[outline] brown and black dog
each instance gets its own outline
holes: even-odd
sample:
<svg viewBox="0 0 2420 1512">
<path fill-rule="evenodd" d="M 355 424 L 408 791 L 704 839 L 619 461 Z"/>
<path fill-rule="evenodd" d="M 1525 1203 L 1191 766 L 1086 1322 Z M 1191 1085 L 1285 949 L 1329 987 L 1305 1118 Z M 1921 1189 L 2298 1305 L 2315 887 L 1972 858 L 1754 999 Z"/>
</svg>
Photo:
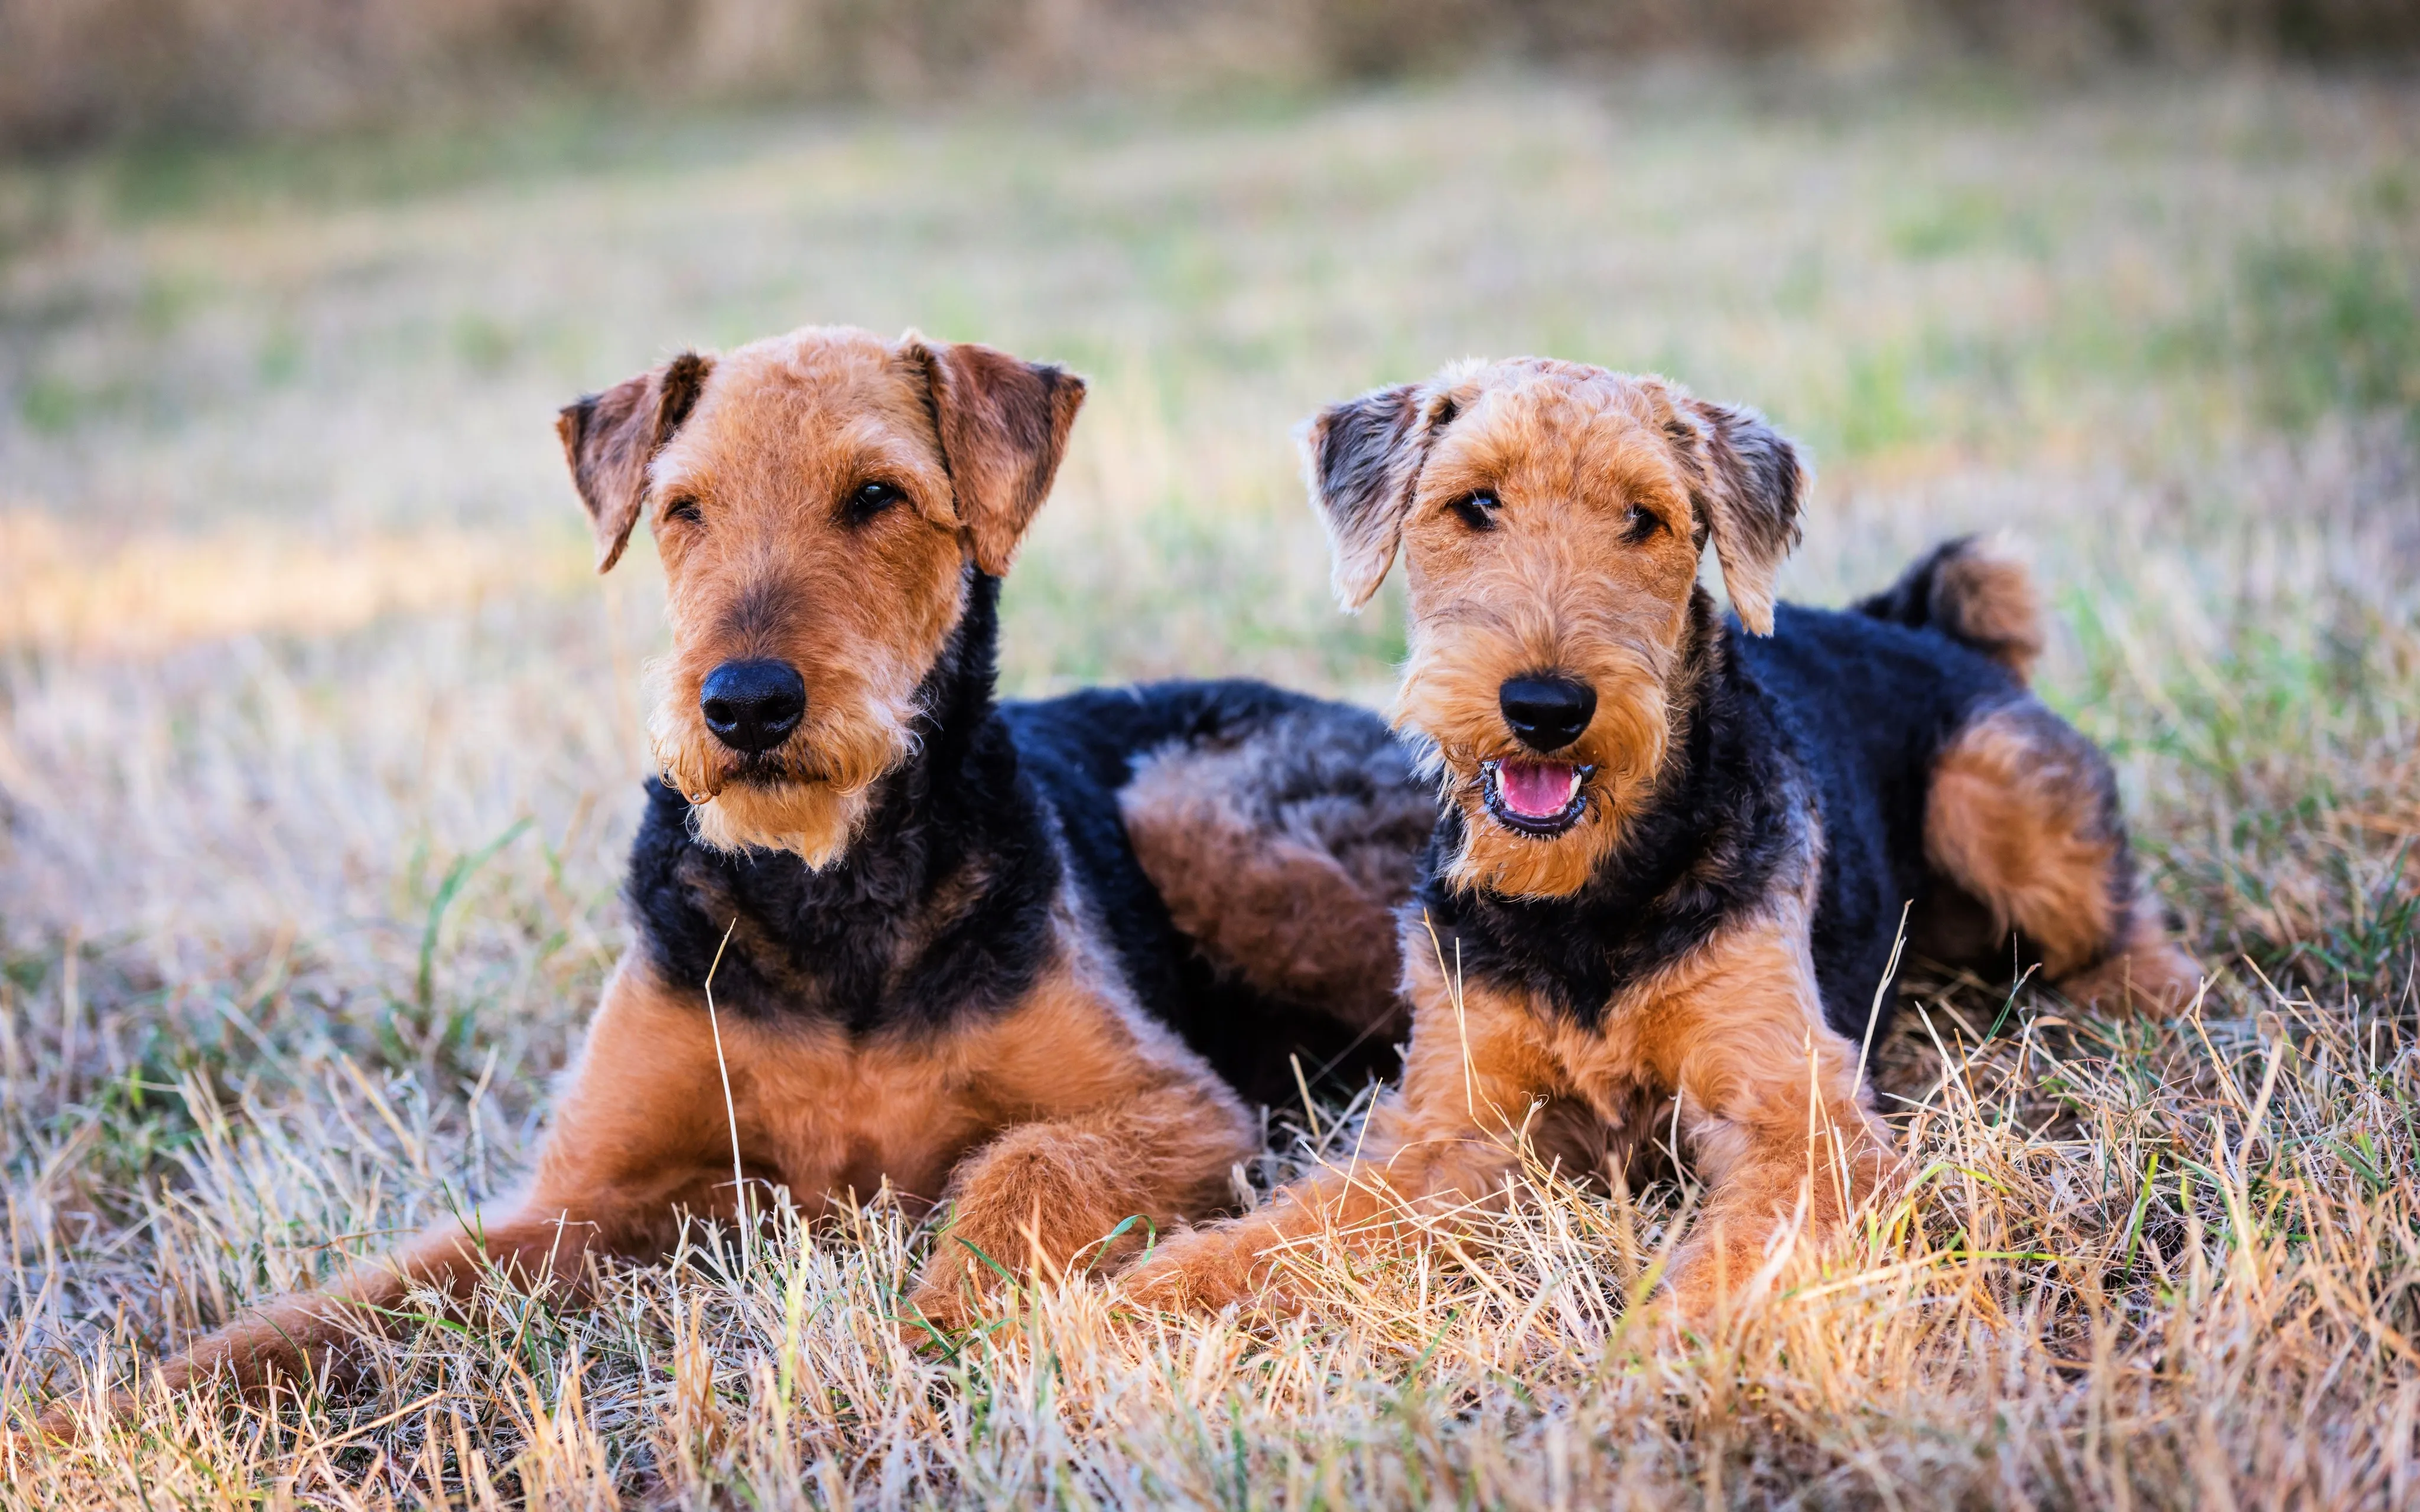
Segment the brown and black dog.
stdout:
<svg viewBox="0 0 2420 1512">
<path fill-rule="evenodd" d="M 1619 1169 L 1673 1127 L 1710 1195 L 1670 1273 L 1668 1309 L 1692 1317 L 1780 1262 L 1787 1234 L 1831 1232 L 1887 1172 L 1891 1142 L 1865 1095 L 1864 1050 L 1887 1021 L 1899 925 L 1912 904 L 1911 946 L 1937 960 L 2008 964 L 2013 933 L 2071 999 L 2168 1006 L 2196 990 L 2196 973 L 2139 892 L 2106 760 L 2026 691 L 2040 614 L 2024 569 L 1970 542 L 1950 543 L 1850 612 L 1774 605 L 1774 576 L 1797 537 L 1805 475 L 1793 447 L 1752 413 L 1699 401 L 1668 383 L 1558 361 L 1466 364 L 1329 409 L 1307 431 L 1311 490 L 1331 532 L 1340 597 L 1357 609 L 1403 555 L 1412 631 L 1396 720 L 1425 745 L 1442 808 L 1402 939 L 1414 1023 L 1402 1086 L 1376 1108 L 1356 1163 L 1311 1177 L 1253 1215 L 1178 1236 L 1126 1276 L 1127 1294 L 1149 1303 L 1217 1305 L 1263 1294 L 1282 1304 L 1284 1250 L 1327 1229 L 1367 1247 L 1416 1241 L 1428 1218 L 1499 1199 L 1527 1150 L 1571 1172 Z M 1737 618 L 1719 617 L 1698 575 L 1711 541 Z"/>
<path fill-rule="evenodd" d="M 1289 1095 L 1294 1069 L 1388 1052 L 1402 1020 L 1392 910 L 1407 893 L 1434 807 L 1407 755 L 1375 715 L 1243 682 L 1166 684 L 999 705 L 993 694 L 999 582 L 1050 485 L 1085 388 L 1074 375 L 985 347 L 811 328 L 714 357 L 690 353 L 563 410 L 559 428 L 606 570 L 644 517 L 665 566 L 673 640 L 650 729 L 659 765 L 625 884 L 635 932 L 562 1088 L 527 1191 L 473 1227 L 449 1223 L 320 1291 L 275 1301 L 207 1336 L 156 1373 L 172 1389 L 214 1373 L 241 1387 L 319 1364 L 417 1288 L 462 1297 L 489 1266 L 576 1288 L 591 1254 L 654 1258 L 690 1215 L 728 1219 L 740 1210 L 737 1180 L 785 1190 L 810 1214 L 845 1192 L 951 1204 L 910 1309 L 942 1327 L 968 1319 L 988 1259 L 1017 1273 L 1116 1257 L 1149 1231 L 1231 1201 L 1233 1170 L 1257 1145 L 1244 1098 Z"/>
</svg>

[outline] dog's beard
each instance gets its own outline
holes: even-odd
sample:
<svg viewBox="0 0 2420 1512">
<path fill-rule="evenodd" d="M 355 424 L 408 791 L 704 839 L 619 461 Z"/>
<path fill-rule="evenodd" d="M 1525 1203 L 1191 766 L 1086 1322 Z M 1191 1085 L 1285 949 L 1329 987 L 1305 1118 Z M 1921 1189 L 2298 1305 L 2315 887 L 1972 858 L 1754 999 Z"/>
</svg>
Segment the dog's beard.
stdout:
<svg viewBox="0 0 2420 1512">
<path fill-rule="evenodd" d="M 861 673 L 854 686 L 834 690 L 827 681 L 810 696 L 811 716 L 789 739 L 770 752 L 746 756 L 721 744 L 703 727 L 693 698 L 661 697 L 650 717 L 649 739 L 659 772 L 690 802 L 691 831 L 702 843 L 725 851 L 758 848 L 790 852 L 817 871 L 836 863 L 852 844 L 871 810 L 874 786 L 915 753 L 916 677 L 877 680 Z M 817 709 L 835 711 L 816 718 Z"/>
<path fill-rule="evenodd" d="M 1421 773 L 1437 784 L 1441 801 L 1455 804 L 1464 819 L 1462 843 L 1445 861 L 1443 876 L 1450 887 L 1524 898 L 1560 897 L 1577 891 L 1618 847 L 1629 818 L 1647 800 L 1668 747 L 1671 730 L 1664 683 L 1629 650 L 1614 649 L 1582 669 L 1572 656 L 1469 656 L 1467 652 L 1435 645 L 1417 649 L 1395 709 L 1395 723 L 1422 739 Z M 1589 729 L 1572 745 L 1543 756 L 1521 746 L 1506 727 L 1497 702 L 1502 678 L 1536 666 L 1558 665 L 1585 675 L 1599 696 Z M 1550 787 L 1576 778 L 1570 822 L 1530 822 Z"/>
</svg>

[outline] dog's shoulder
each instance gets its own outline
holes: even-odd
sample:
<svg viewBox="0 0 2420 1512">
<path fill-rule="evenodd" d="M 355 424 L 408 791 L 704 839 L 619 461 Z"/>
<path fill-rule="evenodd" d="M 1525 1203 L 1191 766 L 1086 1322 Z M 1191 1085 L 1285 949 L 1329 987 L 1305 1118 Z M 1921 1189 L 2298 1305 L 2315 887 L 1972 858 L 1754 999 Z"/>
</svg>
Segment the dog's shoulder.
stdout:
<svg viewBox="0 0 2420 1512">
<path fill-rule="evenodd" d="M 1931 772 L 1943 748 L 1979 714 L 2025 696 L 2023 687 L 2005 666 L 1943 634 L 1847 611 L 1782 605 L 1769 638 L 1730 633 L 1730 643 L 1812 785 L 1828 848 L 1836 861 L 1854 872 L 1860 853 L 1871 851 L 1877 885 L 1904 894 L 1919 863 L 1921 811 Z"/>
<path fill-rule="evenodd" d="M 1836 738 L 1850 732 L 1893 733 L 1915 729 L 1945 736 L 1975 707 L 2006 702 L 2023 694 L 2023 687 L 2003 665 L 1937 630 L 1909 626 L 1859 612 L 1785 604 L 1777 606 L 1771 636 L 1730 635 L 1733 650 L 1792 719 L 1810 726 L 1818 738 Z"/>
</svg>

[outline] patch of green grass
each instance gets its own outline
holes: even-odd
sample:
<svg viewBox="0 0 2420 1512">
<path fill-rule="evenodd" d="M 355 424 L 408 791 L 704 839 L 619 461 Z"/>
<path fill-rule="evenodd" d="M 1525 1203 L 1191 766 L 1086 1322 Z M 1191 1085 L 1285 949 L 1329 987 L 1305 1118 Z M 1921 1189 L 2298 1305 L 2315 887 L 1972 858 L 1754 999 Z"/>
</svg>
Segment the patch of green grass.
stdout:
<svg viewBox="0 0 2420 1512">
<path fill-rule="evenodd" d="M 716 147 L 720 122 L 692 114 L 665 118 L 640 102 L 568 95 L 551 100 L 540 95 L 507 115 L 391 130 L 229 140 L 177 134 L 139 140 L 92 161 L 116 213 L 136 223 L 167 220 L 205 210 L 217 214 L 285 207 L 336 208 L 395 201 L 488 184 L 543 181 L 562 176 L 665 166 Z"/>
<path fill-rule="evenodd" d="M 1888 246 L 1899 255 L 1916 262 L 1927 262 L 1977 252 L 2009 251 L 2040 256 L 2052 244 L 2045 229 L 2032 213 L 2010 204 L 2005 189 L 1974 187 L 1952 191 L 1895 219 L 1888 229 Z"/>
<path fill-rule="evenodd" d="M 1843 386 L 1830 417 L 1840 453 L 1852 458 L 1876 455 L 1927 438 L 1935 428 L 1927 418 L 1919 391 L 1921 370 L 1904 347 L 1888 347 L 1849 353 L 1842 364 Z"/>
<path fill-rule="evenodd" d="M 458 316 L 451 332 L 453 347 L 465 366 L 477 373 L 491 374 L 502 370 L 515 358 L 520 343 L 510 328 L 489 316 L 473 312 Z"/>
<path fill-rule="evenodd" d="M 63 435 L 74 429 L 92 414 L 118 408 L 116 395 L 85 390 L 62 378 L 44 374 L 25 383 L 18 393 L 18 412 L 26 425 L 39 434 Z"/>
<path fill-rule="evenodd" d="M 2339 248 L 2282 245 L 2252 249 L 2242 256 L 2238 273 L 2242 327 L 2242 359 L 2255 375 L 2265 413 L 2280 425 L 2301 430 L 2332 412 L 2390 410 L 2412 419 L 2420 414 L 2420 274 L 2411 257 L 2368 245 Z"/>
</svg>

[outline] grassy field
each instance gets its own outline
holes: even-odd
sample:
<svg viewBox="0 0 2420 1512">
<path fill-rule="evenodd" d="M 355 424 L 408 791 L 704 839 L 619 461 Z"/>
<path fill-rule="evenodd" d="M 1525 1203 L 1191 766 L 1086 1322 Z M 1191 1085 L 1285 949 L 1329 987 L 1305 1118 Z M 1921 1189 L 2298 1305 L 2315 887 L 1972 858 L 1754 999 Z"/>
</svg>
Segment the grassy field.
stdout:
<svg viewBox="0 0 2420 1512">
<path fill-rule="evenodd" d="M 827 320 L 990 341 L 1093 377 L 1070 460 L 1008 592 L 1006 678 L 1015 692 L 1178 672 L 1244 672 L 1381 701 L 1402 643 L 1397 601 L 1339 616 L 1287 433 L 1315 404 L 1464 355 L 1539 351 L 1661 372 L 1764 410 L 1812 445 L 1822 472 L 1792 594 L 1836 602 L 1947 532 L 2004 526 L 2031 552 L 2058 609 L 2046 695 L 2113 749 L 2157 886 L 2215 980 L 2174 1023 L 2083 1019 L 2028 990 L 1922 980 L 1880 1078 L 1920 1178 L 1822 1279 L 1685 1353 L 1643 1351 L 1621 1332 L 1622 1301 L 1692 1196 L 1683 1184 L 1609 1201 L 1539 1175 L 1512 1214 L 1422 1267 L 1333 1273 L 1310 1317 L 1276 1327 L 1125 1316 L 1097 1286 L 1045 1287 L 1018 1318 L 950 1351 L 910 1348 L 889 1318 L 927 1235 L 889 1209 L 609 1275 L 593 1312 L 494 1286 L 471 1315 L 407 1328 L 354 1392 L 271 1410 L 163 1401 L 135 1431 L 8 1466 L 0 1504 L 46 1507 L 1181 1503 L 1204 1505 L 2412 1506 L 2420 1491 L 2420 92 L 2288 79 L 2137 80 L 2050 98 L 1991 84 L 1880 88 L 1677 72 L 1588 85 L 1513 75 L 1378 95 L 1179 106 L 699 119 L 583 112 L 494 131 L 0 167 L 0 1081 L 8 1249 L 0 1287 L 0 1412 L 11 1421 L 511 1180 L 625 927 L 613 894 L 644 766 L 639 670 L 661 639 L 651 554 L 598 584 L 550 424 L 556 406 L 677 351 Z M 1354 1108 L 1275 1109 L 1264 1180 L 1352 1137 Z"/>
</svg>

